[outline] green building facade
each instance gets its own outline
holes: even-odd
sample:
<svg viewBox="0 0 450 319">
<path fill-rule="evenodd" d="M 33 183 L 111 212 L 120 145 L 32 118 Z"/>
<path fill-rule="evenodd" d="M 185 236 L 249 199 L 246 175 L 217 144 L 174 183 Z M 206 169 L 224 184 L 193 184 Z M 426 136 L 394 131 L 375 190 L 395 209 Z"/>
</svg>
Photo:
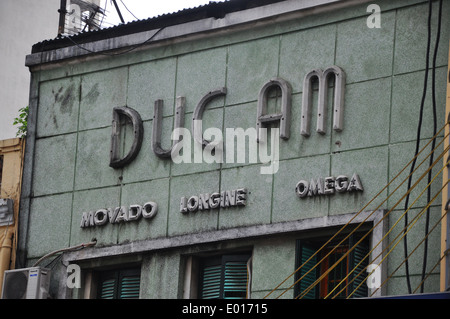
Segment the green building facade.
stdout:
<svg viewBox="0 0 450 319">
<path fill-rule="evenodd" d="M 424 255 L 427 262 L 423 292 L 440 292 L 441 266 L 431 269 L 441 258 L 441 174 L 430 185 L 433 201 L 428 201 L 425 194 L 415 201 L 427 184 L 426 177 L 411 192 L 407 214 L 410 222 L 429 205 L 429 229 L 438 224 L 428 237 L 426 254 L 422 243 L 405 264 L 403 238 L 393 247 L 403 231 L 406 194 L 410 162 L 414 158 L 426 63 L 428 3 L 424 1 L 322 1 L 227 1 L 111 28 L 37 43 L 26 61 L 31 73 L 30 111 L 21 205 L 18 268 L 36 265 L 51 269 L 50 295 L 54 298 L 138 297 L 143 298 L 310 298 L 408 295 L 408 278 L 413 292 L 421 283 Z M 441 23 L 435 71 L 436 116 L 439 130 L 445 123 L 445 102 L 448 62 L 449 20 L 444 18 Z M 432 87 L 430 68 L 420 141 L 420 149 L 433 137 Z M 425 238 L 426 212 L 407 233 L 408 254 Z M 411 185 L 427 170 L 431 143 L 419 156 Z M 433 176 L 441 170 L 444 130 L 437 137 Z M 438 27 L 439 1 L 432 1 L 432 54 Z M 81 271 L 80 288 L 70 288 L 71 264 Z M 199 146 L 194 131 L 194 120 L 201 120 L 205 146 Z M 176 127 L 185 128 L 182 141 L 171 135 Z M 450 16 L 450 3 L 443 0 L 442 17 Z M 369 265 L 380 265 L 366 282 Z M 259 127 L 266 129 L 267 137 L 253 135 Z M 327 273 L 328 268 L 341 257 L 343 261 Z M 47 258 L 42 257 L 61 250 L 65 251 Z M 245 144 L 231 133 L 245 137 Z M 341 278 L 345 282 L 332 292 Z M 313 263 L 320 263 L 307 274 Z"/>
</svg>

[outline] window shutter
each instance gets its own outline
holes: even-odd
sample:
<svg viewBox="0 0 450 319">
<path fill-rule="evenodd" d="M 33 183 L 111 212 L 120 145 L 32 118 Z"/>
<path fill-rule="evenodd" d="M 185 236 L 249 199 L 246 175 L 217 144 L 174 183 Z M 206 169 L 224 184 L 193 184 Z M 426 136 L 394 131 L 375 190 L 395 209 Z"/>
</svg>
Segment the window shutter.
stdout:
<svg viewBox="0 0 450 319">
<path fill-rule="evenodd" d="M 248 277 L 247 270 L 247 261 L 237 261 L 235 262 L 228 262 L 224 264 L 225 269 L 224 286 L 224 299 L 243 299 L 246 297 L 247 287 L 247 281 Z"/>
<path fill-rule="evenodd" d="M 120 299 L 138 299 L 139 297 L 140 285 L 140 276 L 141 275 L 138 274 L 134 275 L 123 275 L 121 279 L 120 289 L 119 296 Z"/>
<path fill-rule="evenodd" d="M 295 273 L 295 282 L 302 278 L 294 287 L 294 298 L 302 296 L 304 291 L 308 289 L 310 285 L 314 283 L 318 277 L 318 273 L 320 268 L 319 266 L 315 267 L 312 271 L 311 269 L 317 264 L 318 260 L 318 254 L 316 255 L 310 260 L 305 264 L 306 261 L 316 252 L 317 248 L 313 245 L 309 244 L 301 240 L 297 240 L 297 252 L 296 269 L 303 265 L 303 266 L 299 271 Z M 319 285 L 316 285 L 306 293 L 301 299 L 313 299 L 318 298 L 319 289 Z M 305 274 L 310 270 L 311 270 L 308 274 Z"/>
<path fill-rule="evenodd" d="M 248 262 L 251 255 L 225 255 L 204 260 L 203 263 L 201 276 L 200 295 L 202 299 L 217 299 L 221 298 L 228 299 L 244 299 L 247 295 L 247 288 L 249 283 Z"/>
<path fill-rule="evenodd" d="M 353 273 L 348 277 L 351 282 L 349 286 L 349 295 L 356 289 L 358 289 L 352 294 L 351 298 L 356 298 L 367 297 L 368 293 L 367 284 L 363 282 L 367 275 L 366 271 L 364 270 L 368 264 L 368 258 L 364 259 L 364 257 L 368 254 L 369 250 L 369 246 L 367 241 L 363 240 L 357 247 L 350 252 L 349 259 L 349 272 L 354 269 Z M 359 241 L 360 237 L 351 236 L 349 240 L 349 246 L 351 247 Z"/>
<path fill-rule="evenodd" d="M 216 265 L 214 266 L 209 266 L 204 268 L 203 273 L 203 280 L 202 291 L 201 295 L 203 299 L 216 299 L 220 298 L 221 285 L 222 269 L 221 265 Z"/>
<path fill-rule="evenodd" d="M 100 299 L 135 299 L 139 298 L 140 284 L 140 269 L 128 269 L 126 270 L 109 271 L 100 273 L 99 282 L 99 288 L 98 295 Z"/>
<path fill-rule="evenodd" d="M 100 298 L 103 299 L 114 299 L 114 295 L 116 283 L 116 280 L 113 278 L 109 279 L 107 279 L 103 281 L 102 281 L 101 285 Z"/>
</svg>

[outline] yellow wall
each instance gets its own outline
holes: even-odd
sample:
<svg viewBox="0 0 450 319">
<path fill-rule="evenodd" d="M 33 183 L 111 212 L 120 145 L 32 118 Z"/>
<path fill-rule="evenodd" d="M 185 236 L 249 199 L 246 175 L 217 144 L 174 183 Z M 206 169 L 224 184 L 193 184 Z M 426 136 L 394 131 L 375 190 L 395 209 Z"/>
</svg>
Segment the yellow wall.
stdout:
<svg viewBox="0 0 450 319">
<path fill-rule="evenodd" d="M 14 221 L 12 225 L 0 227 L 0 296 L 2 287 L 4 271 L 9 269 L 13 269 L 15 264 L 17 241 L 17 236 L 14 236 L 17 232 L 18 223 L 19 205 L 21 188 L 25 139 L 15 138 L 14 139 L 0 140 L 0 156 L 3 156 L 3 166 L 0 198 L 9 198 L 14 200 Z"/>
</svg>

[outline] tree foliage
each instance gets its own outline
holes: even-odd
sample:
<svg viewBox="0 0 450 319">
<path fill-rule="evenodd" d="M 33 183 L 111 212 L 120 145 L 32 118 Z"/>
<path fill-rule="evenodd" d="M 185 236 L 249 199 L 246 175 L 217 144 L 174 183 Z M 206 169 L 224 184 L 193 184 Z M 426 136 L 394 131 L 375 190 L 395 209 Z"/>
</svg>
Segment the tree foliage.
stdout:
<svg viewBox="0 0 450 319">
<path fill-rule="evenodd" d="M 19 109 L 19 116 L 14 119 L 13 125 L 18 125 L 16 136 L 22 138 L 26 136 L 27 134 L 27 122 L 28 118 L 29 108 L 27 105 L 26 107 Z"/>
</svg>

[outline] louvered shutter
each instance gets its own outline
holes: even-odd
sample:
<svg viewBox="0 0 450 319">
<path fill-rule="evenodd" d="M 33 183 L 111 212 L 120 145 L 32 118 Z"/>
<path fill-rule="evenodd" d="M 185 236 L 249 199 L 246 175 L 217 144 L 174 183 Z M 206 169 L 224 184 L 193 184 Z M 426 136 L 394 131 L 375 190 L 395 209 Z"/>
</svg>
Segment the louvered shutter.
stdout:
<svg viewBox="0 0 450 319">
<path fill-rule="evenodd" d="M 116 280 L 113 278 L 109 279 L 106 279 L 101 283 L 100 296 L 101 299 L 114 299 L 115 294 Z"/>
<path fill-rule="evenodd" d="M 295 274 L 295 282 L 297 282 L 294 288 L 294 297 L 300 297 L 303 299 L 313 299 L 318 298 L 319 291 L 319 287 L 317 284 L 304 295 L 303 296 L 304 292 L 308 290 L 311 285 L 317 280 L 320 267 L 316 267 L 312 269 L 318 262 L 318 254 L 312 257 L 315 252 L 317 251 L 317 247 L 306 242 L 298 239 L 297 244 L 297 252 L 296 269 L 303 265 L 301 269 Z"/>
<path fill-rule="evenodd" d="M 99 277 L 100 279 L 98 297 L 101 299 L 139 299 L 140 281 L 140 269 L 130 269 L 128 270 L 123 270 L 102 272 Z"/>
<path fill-rule="evenodd" d="M 120 284 L 118 296 L 119 299 L 139 299 L 140 281 L 140 274 L 138 270 L 131 270 L 129 271 L 124 271 L 120 273 Z"/>
<path fill-rule="evenodd" d="M 248 276 L 248 270 L 247 266 L 248 256 L 241 258 L 237 257 L 231 257 L 230 261 L 224 260 L 224 278 L 223 299 L 246 299 Z"/>
<path fill-rule="evenodd" d="M 369 251 L 369 246 L 367 241 L 362 241 L 359 245 L 355 247 L 348 257 L 350 257 L 349 264 L 349 272 L 354 269 L 349 278 L 351 282 L 349 286 L 349 295 L 356 289 L 356 291 L 352 294 L 351 298 L 356 298 L 367 297 L 368 291 L 367 284 L 363 282 L 367 275 L 365 269 L 368 265 L 368 258 L 365 258 Z M 359 241 L 360 237 L 352 236 L 350 238 L 349 246 L 351 247 Z"/>
<path fill-rule="evenodd" d="M 221 288 L 222 266 L 220 265 L 213 266 L 204 267 L 203 272 L 202 297 L 204 299 L 216 299 L 220 298 L 221 294 Z"/>
<path fill-rule="evenodd" d="M 249 276 L 247 263 L 250 257 L 247 253 L 246 255 L 225 255 L 209 259 L 204 259 L 201 274 L 200 295 L 202 299 L 242 299 L 246 298 Z"/>
</svg>

